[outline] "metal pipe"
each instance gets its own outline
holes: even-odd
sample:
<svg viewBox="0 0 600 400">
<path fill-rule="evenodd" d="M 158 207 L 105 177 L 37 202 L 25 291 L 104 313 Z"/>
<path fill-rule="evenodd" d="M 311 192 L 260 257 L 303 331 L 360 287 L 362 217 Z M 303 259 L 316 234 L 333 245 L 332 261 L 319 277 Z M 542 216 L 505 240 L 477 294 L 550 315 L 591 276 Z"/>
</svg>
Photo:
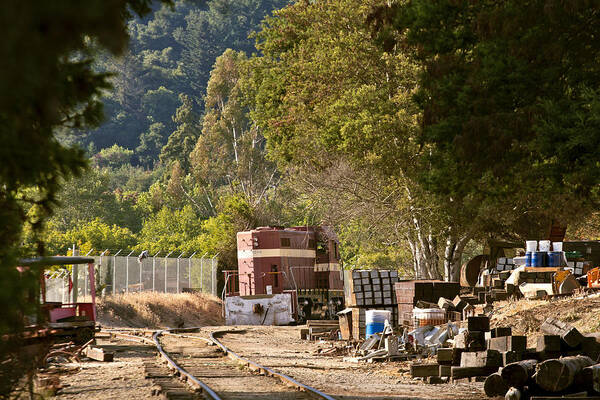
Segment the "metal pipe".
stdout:
<svg viewBox="0 0 600 400">
<path fill-rule="evenodd" d="M 211 281 L 212 285 L 211 286 L 211 293 L 216 296 L 217 295 L 216 278 L 216 273 L 215 269 L 214 260 L 220 253 L 219 251 L 216 255 L 211 258 Z"/>
<path fill-rule="evenodd" d="M 206 252 L 202 255 L 201 260 L 201 282 L 200 289 L 202 293 L 203 291 L 203 269 L 204 257 L 209 253 L 207 252 Z"/>
<path fill-rule="evenodd" d="M 142 281 L 143 259 L 142 259 L 140 260 L 139 261 L 140 266 L 139 264 L 140 269 L 139 274 L 139 292 L 143 291 L 142 290 Z M 142 251 L 138 256 L 138 259 L 144 252 Z"/>
</svg>

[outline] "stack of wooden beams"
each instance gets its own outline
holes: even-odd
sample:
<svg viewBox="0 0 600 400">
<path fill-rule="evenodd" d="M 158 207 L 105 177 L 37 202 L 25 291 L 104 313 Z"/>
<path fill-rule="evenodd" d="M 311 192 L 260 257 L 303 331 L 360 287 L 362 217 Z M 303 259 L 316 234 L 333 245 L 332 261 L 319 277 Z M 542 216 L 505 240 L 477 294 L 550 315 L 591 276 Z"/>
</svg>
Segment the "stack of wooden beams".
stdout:
<svg viewBox="0 0 600 400">
<path fill-rule="evenodd" d="M 440 298 L 453 299 L 460 293 L 460 284 L 457 282 L 450 282 L 431 280 L 409 280 L 407 281 L 401 281 L 395 284 L 395 288 L 396 298 L 398 302 L 398 313 L 400 319 L 410 324 L 412 320 L 412 311 L 419 301 L 429 302 L 437 304 Z"/>
<path fill-rule="evenodd" d="M 337 339 L 337 333 L 339 329 L 339 324 L 338 320 L 307 320 L 307 328 L 301 330 L 301 338 L 310 340 L 329 339 Z"/>
<path fill-rule="evenodd" d="M 538 399 L 557 399 L 566 393 L 582 393 L 580 397 L 572 398 L 591 399 L 590 394 L 600 395 L 600 344 L 595 335 L 585 336 L 572 326 L 554 318 L 547 318 L 540 328 L 543 335 L 538 337 L 536 348 L 527 348 L 527 336 L 512 335 L 512 329 L 505 327 L 489 328 L 489 318 L 485 316 L 468 317 L 467 330 L 454 337 L 454 348 L 440 348 L 437 352 L 437 363 L 419 364 L 411 365 L 412 377 L 424 377 L 428 382 L 437 383 L 475 377 L 485 377 L 484 390 L 489 397 L 524 398 L 536 399 L 540 392 L 545 394 Z"/>
</svg>

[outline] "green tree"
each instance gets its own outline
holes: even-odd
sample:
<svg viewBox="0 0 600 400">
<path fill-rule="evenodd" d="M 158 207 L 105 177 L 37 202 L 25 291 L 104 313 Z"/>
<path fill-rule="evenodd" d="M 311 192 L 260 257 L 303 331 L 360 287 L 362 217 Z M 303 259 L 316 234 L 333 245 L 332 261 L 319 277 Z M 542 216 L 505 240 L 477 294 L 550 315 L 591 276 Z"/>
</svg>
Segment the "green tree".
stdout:
<svg viewBox="0 0 600 400">
<path fill-rule="evenodd" d="M 161 150 L 160 157 L 160 161 L 164 163 L 169 163 L 173 161 L 178 161 L 185 172 L 189 170 L 189 156 L 193 149 L 198 139 L 200 132 L 200 117 L 194 112 L 192 99 L 187 95 L 180 93 L 179 98 L 181 102 L 181 106 L 177 108 L 175 115 L 172 118 L 177 127 L 175 131 L 169 136 L 167 143 Z"/>
<path fill-rule="evenodd" d="M 0 31 L 4 39 L 0 45 L 0 57 L 6 61 L 0 81 L 0 134 L 3 144 L 0 149 L 2 164 L 0 168 L 0 221 L 3 226 L 0 244 L 0 266 L 2 277 L 0 284 L 0 307 L 3 311 L 0 320 L 0 336 L 18 339 L 23 326 L 23 315 L 29 313 L 37 302 L 25 297 L 27 287 L 33 293 L 38 278 L 34 269 L 19 273 L 15 268 L 22 227 L 26 221 L 26 210 L 33 203 L 39 211 L 30 222 L 35 236 L 55 203 L 56 195 L 62 181 L 80 173 L 85 165 L 84 151 L 77 147 L 65 147 L 57 139 L 55 133 L 60 128 L 77 130 L 98 125 L 102 116 L 99 98 L 102 90 L 108 88 L 107 75 L 93 71 L 94 44 L 113 53 L 122 53 L 127 41 L 126 21 L 131 10 L 142 15 L 150 10 L 150 0 L 119 0 L 108 3 L 100 0 L 93 0 L 82 3 L 64 3 L 30 0 L 4 4 L 0 19 Z M 8 394 L 14 382 L 27 370 L 13 364 L 19 359 L 14 353 L 18 348 L 12 340 L 0 342 L 1 372 L 0 377 L 0 395 Z M 37 254 L 45 254 L 44 244 L 39 240 L 36 250 Z"/>
<path fill-rule="evenodd" d="M 416 99 L 423 112 L 421 142 L 424 146 L 422 180 L 430 190 L 447 199 L 447 212 L 455 214 L 469 209 L 473 217 L 491 226 L 533 237 L 540 236 L 552 219 L 576 220 L 597 205 L 600 132 L 600 95 L 599 64 L 600 46 L 596 34 L 600 28 L 597 4 L 593 2 L 521 1 L 488 2 L 444 1 L 433 2 L 414 0 L 397 4 L 390 18 L 379 19 L 383 38 L 390 32 L 400 38 L 398 45 L 411 48 L 423 67 Z"/>
<path fill-rule="evenodd" d="M 48 234 L 48 246 L 53 252 L 53 254 L 66 254 L 72 244 L 76 244 L 77 248 L 83 253 L 93 250 L 116 249 L 120 248 L 129 249 L 133 248 L 137 242 L 135 235 L 127 228 L 123 228 L 116 225 L 108 225 L 99 218 L 97 218 L 89 222 L 80 224 L 63 233 L 54 230 Z M 49 228 L 52 230 L 52 223 Z"/>
<path fill-rule="evenodd" d="M 246 54 L 228 49 L 217 59 L 208 84 L 205 102 L 205 114 L 202 127 L 202 132 L 190 157 L 193 175 L 201 185 L 217 188 L 227 188 L 229 194 L 242 193 L 254 209 L 264 200 L 270 189 L 278 184 L 279 178 L 275 165 L 266 159 L 264 139 L 257 124 L 251 118 L 254 93 L 248 80 L 249 72 Z"/>
<path fill-rule="evenodd" d="M 106 167 L 117 168 L 130 163 L 133 153 L 133 151 L 114 144 L 112 147 L 103 149 L 97 154 L 92 157 L 92 162 L 94 166 L 99 167 Z"/>
<path fill-rule="evenodd" d="M 461 251 L 471 237 L 467 229 L 454 221 L 461 228 L 455 233 L 447 230 L 448 220 L 439 212 L 436 199 L 428 195 L 413 178 L 418 164 L 414 156 L 419 151 L 420 111 L 413 99 L 421 66 L 410 55 L 399 48 L 388 50 L 381 48 L 372 36 L 368 18 L 377 2 L 346 0 L 334 2 L 299 2 L 275 13 L 274 17 L 267 19 L 258 35 L 257 46 L 264 56 L 252 60 L 256 106 L 251 115 L 263 130 L 270 155 L 288 175 L 289 179 L 300 193 L 309 196 L 321 221 L 333 225 L 341 232 L 359 224 L 364 227 L 359 236 L 346 235 L 341 246 L 355 251 L 344 255 L 350 260 L 358 260 L 363 252 L 388 251 L 395 246 L 397 254 L 407 255 L 400 247 L 410 248 L 411 257 L 402 264 L 412 265 L 415 276 L 427 278 L 439 278 L 442 258 L 448 279 L 454 279 L 459 267 Z M 381 243 L 379 251 L 375 243 Z"/>
<path fill-rule="evenodd" d="M 157 160 L 157 157 L 166 140 L 166 129 L 164 124 L 160 122 L 157 122 L 150 125 L 148 132 L 143 133 L 140 137 L 140 143 L 136 150 L 136 151 L 140 164 L 146 167 L 152 168 Z"/>
</svg>

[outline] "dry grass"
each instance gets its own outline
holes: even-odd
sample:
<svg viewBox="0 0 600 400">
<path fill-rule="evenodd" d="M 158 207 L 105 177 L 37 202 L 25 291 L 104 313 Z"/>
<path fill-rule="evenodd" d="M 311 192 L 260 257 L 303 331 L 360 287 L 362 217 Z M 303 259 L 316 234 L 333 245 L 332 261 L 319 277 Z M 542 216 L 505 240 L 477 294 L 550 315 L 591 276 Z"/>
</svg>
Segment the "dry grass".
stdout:
<svg viewBox="0 0 600 400">
<path fill-rule="evenodd" d="M 491 323 L 492 327 L 501 326 L 512 327 L 513 334 L 528 335 L 532 339 L 540 335 L 539 328 L 547 317 L 553 317 L 567 322 L 575 327 L 583 333 L 600 332 L 600 297 L 593 297 L 581 298 L 567 297 L 565 298 L 558 298 L 551 301 L 539 300 L 524 300 L 494 303 L 494 312 Z"/>
<path fill-rule="evenodd" d="M 220 325 L 224 323 L 222 316 L 220 299 L 208 294 L 196 293 L 169 294 L 148 292 L 140 292 L 106 297 L 98 301 L 98 319 L 102 326 L 148 328 L 181 327 Z"/>
</svg>

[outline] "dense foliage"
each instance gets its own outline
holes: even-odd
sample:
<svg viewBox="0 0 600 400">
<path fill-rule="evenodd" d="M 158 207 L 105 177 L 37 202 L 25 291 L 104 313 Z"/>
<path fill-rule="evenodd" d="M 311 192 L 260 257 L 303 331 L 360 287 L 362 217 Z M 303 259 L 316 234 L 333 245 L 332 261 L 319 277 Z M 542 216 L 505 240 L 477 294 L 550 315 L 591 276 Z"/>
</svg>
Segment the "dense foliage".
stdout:
<svg viewBox="0 0 600 400">
<path fill-rule="evenodd" d="M 6 39 L 0 46 L 3 57 L 12 63 L 0 81 L 2 149 L 0 214 L 3 225 L 0 257 L 6 278 L 0 286 L 0 305 L 13 304 L 15 311 L 0 319 L 0 334 L 22 325 L 24 279 L 13 268 L 17 254 L 64 254 L 73 243 L 84 251 L 124 250 L 219 254 L 221 268 L 236 266 L 235 232 L 262 225 L 332 225 L 339 236 L 345 266 L 395 268 L 416 277 L 456 279 L 464 254 L 477 251 L 476 242 L 490 237 L 529 238 L 542 237 L 553 219 L 575 224 L 574 237 L 596 237 L 600 155 L 599 18 L 597 1 L 429 1 L 337 0 L 288 2 L 284 0 L 176 0 L 171 6 L 140 0 L 107 2 L 92 1 L 69 7 L 30 1 L 7 7 L 1 17 Z M 128 18 L 127 9 L 143 16 Z M 589 225 L 580 222 L 592 214 Z"/>
</svg>

